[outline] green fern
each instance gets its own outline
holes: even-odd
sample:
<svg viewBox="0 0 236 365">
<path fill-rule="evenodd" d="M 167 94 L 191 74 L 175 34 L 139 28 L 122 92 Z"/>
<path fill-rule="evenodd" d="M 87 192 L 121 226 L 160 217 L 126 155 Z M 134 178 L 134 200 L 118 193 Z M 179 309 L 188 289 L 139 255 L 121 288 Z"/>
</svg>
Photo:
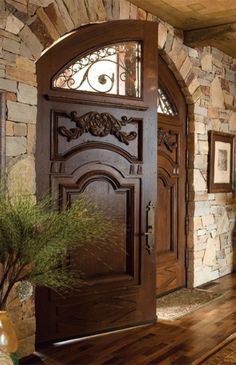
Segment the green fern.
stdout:
<svg viewBox="0 0 236 365">
<path fill-rule="evenodd" d="M 94 205 L 84 196 L 77 200 L 68 209 L 60 210 L 53 209 L 54 203 L 49 199 L 44 199 L 36 203 L 34 196 L 19 193 L 12 197 L 5 194 L 0 194 L 0 264 L 1 268 L 0 283 L 0 309 L 4 309 L 10 293 L 15 283 L 22 281 L 28 281 L 35 285 L 48 287 L 60 292 L 64 292 L 76 287 L 83 281 L 81 273 L 70 265 L 67 259 L 69 250 L 72 250 L 77 247 L 88 245 L 97 237 L 102 237 L 99 241 L 100 247 L 105 250 L 107 241 L 114 229 L 114 224 L 106 219 L 104 215 L 98 211 Z"/>
</svg>

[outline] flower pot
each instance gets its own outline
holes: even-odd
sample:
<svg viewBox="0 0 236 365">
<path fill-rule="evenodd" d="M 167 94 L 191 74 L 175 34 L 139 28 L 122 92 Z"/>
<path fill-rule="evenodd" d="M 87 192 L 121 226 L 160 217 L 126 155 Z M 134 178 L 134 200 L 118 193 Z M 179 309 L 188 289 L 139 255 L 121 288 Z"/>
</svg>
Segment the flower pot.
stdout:
<svg viewBox="0 0 236 365">
<path fill-rule="evenodd" d="M 0 351 L 6 352 L 10 354 L 16 352 L 17 350 L 18 344 L 16 335 L 13 324 L 8 316 L 7 311 L 0 311 Z"/>
</svg>

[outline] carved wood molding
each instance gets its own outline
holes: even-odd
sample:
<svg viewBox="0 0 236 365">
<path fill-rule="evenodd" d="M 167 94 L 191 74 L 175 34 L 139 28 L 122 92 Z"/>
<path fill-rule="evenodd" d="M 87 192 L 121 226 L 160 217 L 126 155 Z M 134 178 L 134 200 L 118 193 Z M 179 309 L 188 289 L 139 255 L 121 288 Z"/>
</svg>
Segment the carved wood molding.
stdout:
<svg viewBox="0 0 236 365">
<path fill-rule="evenodd" d="M 129 133 L 122 131 L 122 127 L 125 126 L 133 120 L 132 118 L 129 119 L 125 116 L 121 117 L 121 120 L 116 119 L 114 116 L 109 113 L 100 113 L 92 111 L 85 114 L 79 117 L 76 111 L 72 111 L 67 117 L 76 124 L 76 128 L 71 128 L 69 129 L 64 126 L 58 127 L 58 131 L 60 135 L 67 138 L 68 143 L 73 139 L 77 139 L 83 134 L 88 132 L 92 134 L 93 136 L 104 137 L 110 134 L 115 136 L 119 141 L 128 145 L 130 141 L 134 140 L 137 136 L 137 132 L 133 131 Z"/>
<path fill-rule="evenodd" d="M 167 131 L 161 128 L 158 128 L 158 146 L 165 145 L 165 146 L 170 152 L 174 152 L 172 151 L 177 148 L 177 143 L 175 142 L 173 142 L 172 138 L 175 134 L 172 130 Z"/>
</svg>

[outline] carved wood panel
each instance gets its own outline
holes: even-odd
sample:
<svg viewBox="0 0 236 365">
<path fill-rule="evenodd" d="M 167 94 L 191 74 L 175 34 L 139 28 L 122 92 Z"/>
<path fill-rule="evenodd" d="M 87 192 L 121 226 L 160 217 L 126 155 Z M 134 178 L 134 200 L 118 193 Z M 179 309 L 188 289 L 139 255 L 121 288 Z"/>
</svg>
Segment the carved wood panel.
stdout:
<svg viewBox="0 0 236 365">
<path fill-rule="evenodd" d="M 136 178 L 124 179 L 114 168 L 99 164 L 91 163 L 85 167 L 76 170 L 74 174 L 69 176 L 57 175 L 52 175 L 52 187 L 54 194 L 60 198 L 62 208 L 72 203 L 82 194 L 86 194 L 89 198 L 98 208 L 107 220 L 113 219 L 115 230 L 111 239 L 104 242 L 101 237 L 97 237 L 96 240 L 88 244 L 85 248 L 81 247 L 72 255 L 73 266 L 78 267 L 81 272 L 86 276 L 86 281 L 95 283 L 109 281 L 111 277 L 116 276 L 116 284 L 119 280 L 123 283 L 128 277 L 129 285 L 137 284 L 140 276 L 140 270 L 139 254 L 140 250 L 139 243 L 140 230 L 139 209 L 141 195 L 140 179 Z M 137 259 L 135 263 L 135 256 Z"/>
<path fill-rule="evenodd" d="M 77 152 L 91 148 L 108 149 L 122 155 L 128 160 L 134 162 L 142 161 L 143 152 L 142 149 L 142 135 L 143 123 L 142 119 L 133 117 L 128 118 L 124 115 L 119 119 L 109 113 L 101 112 L 89 112 L 78 117 L 79 112 L 75 111 L 70 112 L 51 110 L 51 127 L 52 159 L 65 159 Z"/>
<path fill-rule="evenodd" d="M 91 248 L 86 252 L 80 248 L 70 253 L 69 259 L 77 265 L 78 269 L 84 272 L 87 284 L 65 299 L 46 289 L 37 290 L 37 343 L 87 335 L 156 321 L 155 282 L 155 246 L 152 254 L 147 253 L 144 233 L 146 229 L 146 207 L 150 201 L 156 202 L 157 142 L 156 92 L 157 78 L 157 55 L 156 51 L 157 37 L 157 25 L 150 22 L 130 21 L 111 22 L 84 27 L 69 36 L 46 52 L 37 63 L 39 86 L 39 107 L 37 127 L 37 185 L 38 197 L 49 191 L 58 202 L 58 206 L 73 202 L 83 191 L 107 214 L 107 218 L 115 222 L 114 236 L 106 245 L 106 250 L 98 248 L 101 237 L 97 237 L 95 242 L 91 242 Z M 140 42 L 142 49 L 142 67 L 141 98 L 135 98 L 129 95 L 110 95 L 103 93 L 84 92 L 52 87 L 53 76 L 75 58 L 92 53 L 104 46 L 129 39 Z"/>
</svg>

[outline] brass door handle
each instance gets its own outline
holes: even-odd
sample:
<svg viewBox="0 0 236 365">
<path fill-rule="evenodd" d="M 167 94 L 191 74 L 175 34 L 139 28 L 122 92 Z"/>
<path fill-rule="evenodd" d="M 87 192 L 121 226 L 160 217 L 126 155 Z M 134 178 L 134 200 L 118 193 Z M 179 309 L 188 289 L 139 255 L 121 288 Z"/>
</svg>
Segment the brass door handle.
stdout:
<svg viewBox="0 0 236 365">
<path fill-rule="evenodd" d="M 147 230 L 148 231 L 144 232 L 144 236 L 146 236 L 146 249 L 150 256 L 154 249 L 154 229 L 155 215 L 155 211 L 154 204 L 151 202 L 150 201 L 147 207 Z"/>
</svg>

